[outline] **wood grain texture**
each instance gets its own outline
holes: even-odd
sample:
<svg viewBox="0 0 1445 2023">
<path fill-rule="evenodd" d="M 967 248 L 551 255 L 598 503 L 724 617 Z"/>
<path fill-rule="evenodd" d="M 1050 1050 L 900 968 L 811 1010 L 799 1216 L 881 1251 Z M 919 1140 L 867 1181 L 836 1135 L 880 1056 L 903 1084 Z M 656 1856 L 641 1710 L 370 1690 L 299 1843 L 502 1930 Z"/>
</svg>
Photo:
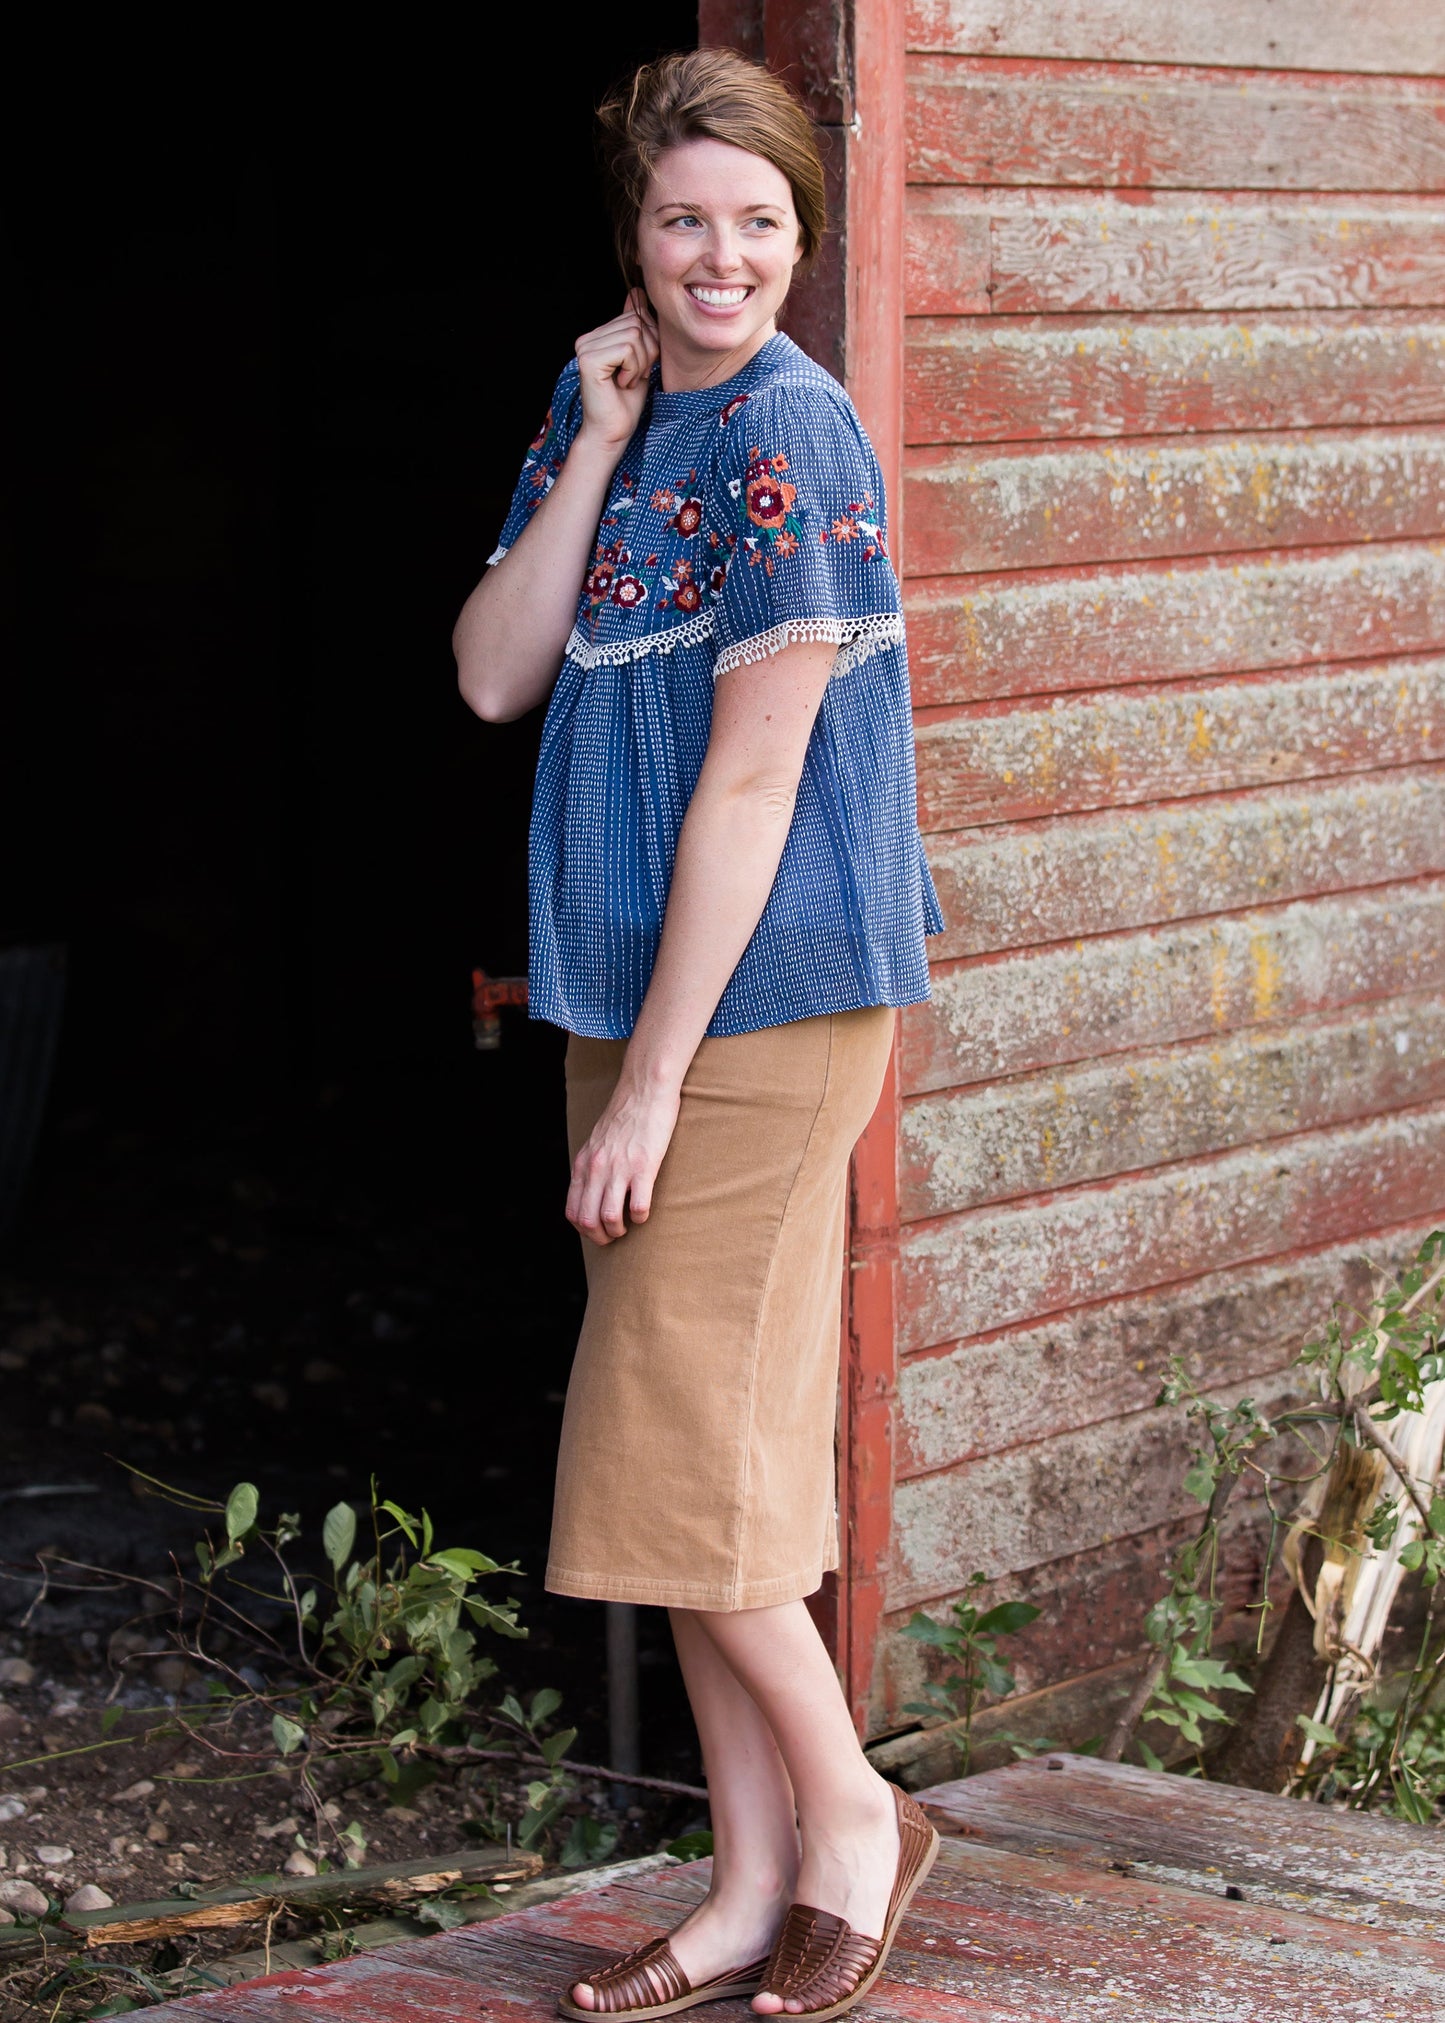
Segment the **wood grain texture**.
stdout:
<svg viewBox="0 0 1445 2023">
<path fill-rule="evenodd" d="M 1102 681 L 1115 685 L 1360 658 L 1382 649 L 1399 654 L 1445 649 L 1445 543 L 1405 542 L 1268 551 L 1264 554 L 1014 572 L 987 576 L 910 578 L 904 586 L 913 699 L 918 707 L 1073 689 Z"/>
<path fill-rule="evenodd" d="M 909 50 L 1085 60 L 1420 74 L 1445 73 L 1445 19 L 1436 7 L 1413 0 L 1331 0 L 1217 0 L 1205 9 L 1188 0 L 907 0 L 905 33 Z"/>
<path fill-rule="evenodd" d="M 888 1591 L 890 1614 L 957 1593 L 974 1570 L 1020 1572 L 1196 1516 L 1199 1502 L 1181 1486 L 1198 1439 L 1179 1408 L 1161 1406 L 1076 1430 L 1055 1432 L 1049 1439 L 900 1482 L 895 1493 L 895 1560 Z M 1266 1414 L 1303 1402 L 1304 1387 L 1298 1372 L 1280 1371 L 1251 1381 L 1247 1392 Z M 1233 1386 L 1209 1394 L 1222 1405 L 1241 1395 Z M 1052 1656 L 1055 1677 L 1068 1666 L 1056 1644 Z M 1131 1649 L 1142 1644 L 1137 1615 Z"/>
<path fill-rule="evenodd" d="M 1426 1222 L 1357 1237 L 1348 1242 L 1202 1276 L 905 1358 L 899 1373 L 897 1448 L 900 1480 L 1153 1407 L 1168 1360 L 1177 1353 L 1200 1387 L 1247 1383 L 1279 1369 L 1322 1328 L 1337 1299 L 1362 1310 L 1369 1298 L 1369 1274 L 1363 1254 L 1394 1271 L 1414 1257 L 1432 1225 Z"/>
<path fill-rule="evenodd" d="M 953 316 L 986 313 L 1207 311 L 1440 307 L 1445 304 L 1445 208 L 1438 197 L 1144 193 L 996 190 L 914 186 L 908 197 L 905 281 L 908 314 Z"/>
<path fill-rule="evenodd" d="M 1038 1073 L 913 1098 L 904 1106 L 900 1145 L 900 1211 L 905 1220 L 933 1217 L 1190 1159 L 1445 1097 L 1445 996 L 1426 993 L 1166 1047 L 1107 1054 Z"/>
<path fill-rule="evenodd" d="M 1283 675 L 1248 675 L 1207 684 L 1143 685 L 1026 705 L 979 704 L 917 726 L 919 810 L 925 832 L 973 826 L 1419 762 L 1445 757 L 1445 658 L 1428 657 Z"/>
<path fill-rule="evenodd" d="M 1304 1247 L 1349 1240 L 1359 1231 L 1434 1216 L 1445 1210 L 1445 1110 L 1439 1105 L 1229 1152 L 1012 1204 L 969 1211 L 905 1229 L 900 1254 L 900 1349 L 908 1352 Z"/>
<path fill-rule="evenodd" d="M 1138 1657 L 1068 1678 L 1056 1684 L 979 1710 L 974 1716 L 971 1761 L 978 1772 L 1014 1762 L 1012 1739 L 1018 1735 L 1055 1747 L 1087 1747 L 1093 1739 L 1107 1733 L 1136 1684 L 1142 1665 Z M 888 1733 L 898 1723 L 886 1676 L 896 1638 L 890 1637 L 882 1648 L 874 1698 L 873 1742 L 868 1749 L 869 1760 L 885 1775 L 911 1790 L 956 1776 L 959 1760 L 946 1723 L 930 1729 Z"/>
<path fill-rule="evenodd" d="M 913 183 L 1205 189 L 1263 189 L 1426 192 L 1445 188 L 1445 87 L 1436 81 L 1255 72 L 914 54 L 907 68 L 908 177 Z"/>
<path fill-rule="evenodd" d="M 1031 1603 L 1041 1614 L 1007 1642 L 1007 1662 L 1021 1693 L 1036 1693 L 1072 1676 L 1094 1672 L 1137 1658 L 1145 1646 L 1140 1623 L 1149 1601 L 1168 1590 L 1167 1557 L 1198 1532 L 1198 1512 L 1185 1507 L 1178 1515 L 1144 1529 L 1108 1532 L 1108 1514 L 1085 1519 L 1079 1549 L 996 1576 L 966 1596 L 980 1609 L 1015 1600 Z M 1246 1486 L 1232 1500 L 1222 1531 L 1217 1593 L 1224 1609 L 1219 1632 L 1220 1646 L 1251 1643 L 1258 1619 L 1242 1614 L 1258 1593 L 1270 1520 L 1265 1501 Z M 948 1621 L 951 1603 L 964 1595 L 946 1592 L 909 1602 L 889 1615 L 880 1692 L 887 1706 L 901 1707 L 920 1700 L 925 1683 L 948 1676 L 946 1654 L 899 1634 L 917 1605 L 935 1620 Z M 959 1541 L 959 1557 L 948 1577 L 960 1586 L 977 1566 L 986 1571 L 990 1564 L 967 1557 L 972 1540 L 966 1531 Z M 1288 1580 L 1271 1579 L 1271 1599 L 1282 1604 L 1288 1597 Z M 1188 1469 L 1187 1446 L 1179 1454 L 1181 1473 Z M 1021 1470 L 1029 1470 L 1031 1450 L 1020 1455 Z"/>
<path fill-rule="evenodd" d="M 931 1001 L 907 1007 L 902 1014 L 901 1086 L 908 1095 L 954 1088 L 1141 1047 L 1157 1047 L 1426 989 L 1445 990 L 1445 880 L 1438 878 L 1407 886 L 1382 887 L 1130 933 L 1101 935 L 1018 954 L 935 965 Z"/>
<path fill-rule="evenodd" d="M 906 433 L 909 444 L 971 443 L 1189 432 L 1427 422 L 1445 419 L 1445 319 L 1426 311 L 1299 311 L 1252 315 L 913 317 L 906 326 Z"/>
<path fill-rule="evenodd" d="M 922 1798 L 936 1824 L 992 1846 L 1030 1853 L 1045 1839 L 1055 1851 L 1101 1865 L 1122 1862 L 1140 1877 L 1216 1894 L 1232 1883 L 1249 1903 L 1445 1942 L 1445 1915 L 1439 1898 L 1439 1838 L 1434 1828 L 1240 1789 L 1206 1779 L 1169 1777 L 1073 1755 L 1056 1771 L 1037 1758 L 994 1773 L 932 1788 Z"/>
<path fill-rule="evenodd" d="M 906 455 L 904 490 L 909 573 L 926 576 L 1417 537 L 1445 535 L 1445 428 L 1358 432 L 1303 431 L 1236 437 L 1127 438 L 1111 444 L 913 448 Z"/>
<path fill-rule="evenodd" d="M 989 827 L 929 838 L 929 857 L 948 926 L 928 944 L 934 960 L 1056 942 L 1069 935 L 1102 934 L 1280 900 L 1378 884 L 1445 870 L 1445 769 L 1424 767 L 1285 788 L 1210 795 L 1196 800 Z"/>
</svg>

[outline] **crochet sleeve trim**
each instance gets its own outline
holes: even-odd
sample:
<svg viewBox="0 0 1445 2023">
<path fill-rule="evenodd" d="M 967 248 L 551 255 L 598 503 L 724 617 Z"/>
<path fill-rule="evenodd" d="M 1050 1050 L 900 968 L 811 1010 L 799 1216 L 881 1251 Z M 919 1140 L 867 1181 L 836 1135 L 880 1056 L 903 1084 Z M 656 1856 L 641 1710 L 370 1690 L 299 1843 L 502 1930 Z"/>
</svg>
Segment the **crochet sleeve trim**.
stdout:
<svg viewBox="0 0 1445 2023">
<path fill-rule="evenodd" d="M 841 647 L 832 671 L 836 674 L 846 673 L 875 654 L 903 644 L 905 637 L 903 614 L 894 612 L 862 617 L 803 618 L 788 620 L 763 632 L 725 646 L 717 656 L 714 667 L 715 678 L 739 666 L 772 657 L 794 643 L 833 642 Z"/>
</svg>

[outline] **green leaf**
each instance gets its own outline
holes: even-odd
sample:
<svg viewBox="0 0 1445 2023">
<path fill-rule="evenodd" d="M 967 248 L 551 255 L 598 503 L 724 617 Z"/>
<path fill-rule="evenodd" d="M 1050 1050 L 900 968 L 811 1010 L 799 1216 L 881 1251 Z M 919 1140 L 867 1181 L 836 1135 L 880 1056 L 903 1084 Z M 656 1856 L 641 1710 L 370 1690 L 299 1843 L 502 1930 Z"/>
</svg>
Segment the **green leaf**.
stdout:
<svg viewBox="0 0 1445 2023">
<path fill-rule="evenodd" d="M 576 1739 L 578 1732 L 577 1728 L 569 1728 L 558 1732 L 542 1740 L 539 1745 L 539 1751 L 550 1768 L 562 1758 L 566 1756 L 568 1750 Z"/>
<path fill-rule="evenodd" d="M 195 1553 L 203 1580 L 209 1580 L 214 1568 L 214 1556 L 208 1542 L 203 1539 L 195 1542 Z"/>
<path fill-rule="evenodd" d="M 109 1735 L 121 1718 L 124 1710 L 119 1706 L 109 1706 L 102 1712 L 99 1723 L 101 1734 L 105 1736 Z"/>
<path fill-rule="evenodd" d="M 1409 1542 L 1400 1550 L 1399 1559 L 1401 1566 L 1410 1571 L 1418 1569 L 1424 1562 L 1426 1548 L 1423 1541 L 1416 1539 Z"/>
<path fill-rule="evenodd" d="M 686 1862 L 701 1859 L 711 1855 L 714 1850 L 713 1834 L 706 1829 L 698 1829 L 681 1836 L 667 1845 L 664 1852 L 678 1860 Z"/>
<path fill-rule="evenodd" d="M 430 1553 L 426 1563 L 431 1566 L 440 1567 L 457 1576 L 469 1579 L 479 1575 L 498 1571 L 498 1563 L 490 1559 L 487 1555 L 467 1549 L 454 1548 Z"/>
<path fill-rule="evenodd" d="M 299 1609 L 303 1620 L 309 1619 L 314 1620 L 318 1600 L 317 1589 L 309 1588 L 300 1596 Z"/>
<path fill-rule="evenodd" d="M 1158 1772 L 1164 1771 L 1165 1766 L 1162 1760 L 1145 1741 L 1136 1736 L 1134 1740 L 1139 1753 L 1143 1760 L 1146 1768 Z"/>
<path fill-rule="evenodd" d="M 416 1519 L 394 1502 L 387 1500 L 381 1503 L 380 1508 L 395 1518 L 399 1526 L 414 1548 L 419 1544 L 416 1529 Z"/>
<path fill-rule="evenodd" d="M 554 1688 L 548 1687 L 538 1690 L 533 1696 L 530 1708 L 529 1717 L 532 1724 L 536 1725 L 546 1720 L 559 1709 L 563 1702 L 563 1695 Z"/>
<path fill-rule="evenodd" d="M 306 1729 L 278 1712 L 272 1719 L 272 1733 L 276 1747 L 283 1756 L 293 1753 L 306 1739 Z"/>
<path fill-rule="evenodd" d="M 1218 1472 L 1215 1463 L 1200 1458 L 1186 1473 L 1183 1485 L 1186 1492 L 1202 1503 L 1208 1504 L 1213 1494 Z"/>
<path fill-rule="evenodd" d="M 1332 1727 L 1301 1714 L 1296 1716 L 1296 1722 L 1306 1736 L 1317 1743 L 1330 1747 L 1339 1747 L 1339 1739 Z"/>
<path fill-rule="evenodd" d="M 505 1608 L 498 1608 L 474 1596 L 465 1596 L 464 1605 L 475 1621 L 498 1634 L 512 1639 L 523 1640 L 529 1637 L 530 1631 L 516 1622 L 515 1604 L 509 1602 Z"/>
<path fill-rule="evenodd" d="M 234 1545 L 254 1527 L 259 1509 L 259 1492 L 253 1483 L 241 1482 L 234 1487 L 227 1501 L 224 1518 L 228 1540 Z"/>
<path fill-rule="evenodd" d="M 559 1857 L 563 1868 L 577 1868 L 605 1859 L 616 1845 L 619 1829 L 615 1823 L 601 1822 L 585 1814 L 574 1817 Z"/>
<path fill-rule="evenodd" d="M 998 1635 L 1014 1634 L 1040 1615 L 1040 1607 L 1021 1601 L 1008 1601 L 991 1608 L 980 1617 L 976 1626 L 976 1631 Z"/>
<path fill-rule="evenodd" d="M 323 1524 L 322 1541 L 330 1564 L 338 1572 L 353 1550 L 357 1526 L 356 1512 L 350 1503 L 342 1502 L 337 1504 L 328 1512 Z"/>
<path fill-rule="evenodd" d="M 901 1633 L 914 1640 L 940 1648 L 952 1648 L 957 1632 L 948 1626 L 940 1624 L 920 1612 L 916 1612 Z"/>
<path fill-rule="evenodd" d="M 440 1897 L 423 1902 L 413 1914 L 419 1922 L 436 1926 L 442 1930 L 450 1930 L 466 1922 L 465 1906 Z"/>
</svg>

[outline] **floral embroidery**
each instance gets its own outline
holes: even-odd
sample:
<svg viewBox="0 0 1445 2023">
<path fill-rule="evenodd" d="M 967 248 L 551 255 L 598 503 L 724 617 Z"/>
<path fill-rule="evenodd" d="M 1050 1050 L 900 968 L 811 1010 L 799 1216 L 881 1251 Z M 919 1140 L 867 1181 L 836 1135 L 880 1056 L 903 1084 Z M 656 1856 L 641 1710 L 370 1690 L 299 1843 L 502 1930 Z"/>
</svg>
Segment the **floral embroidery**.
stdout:
<svg viewBox="0 0 1445 2023">
<path fill-rule="evenodd" d="M 862 538 L 865 543 L 862 560 L 888 557 L 885 531 L 876 516 L 875 502 L 871 494 L 866 494 L 862 502 L 849 502 L 845 514 L 835 519 L 830 530 L 825 528 L 820 532 L 819 541 L 825 544 L 830 534 L 835 542 L 844 543 Z"/>
<path fill-rule="evenodd" d="M 685 486 L 680 483 L 670 488 L 661 488 L 652 495 L 651 503 L 654 509 L 669 517 L 669 526 L 687 540 L 700 532 L 703 519 L 703 502 L 693 491 L 697 478 L 697 470 L 689 471 Z"/>
<path fill-rule="evenodd" d="M 523 466 L 523 471 L 535 494 L 529 503 L 529 510 L 533 510 L 550 489 L 562 467 L 564 456 L 557 454 L 558 431 L 553 409 L 549 406 L 543 425 L 530 445 Z"/>
<path fill-rule="evenodd" d="M 785 559 L 796 552 L 803 529 L 794 509 L 798 491 L 783 475 L 790 467 L 784 455 L 765 457 L 759 447 L 753 447 L 743 478 L 730 480 L 726 489 L 738 508 L 742 545 L 751 567 L 761 564 L 769 576 L 773 575 L 775 557 Z"/>
<path fill-rule="evenodd" d="M 719 412 L 719 426 L 725 428 L 751 397 L 746 393 L 741 393 L 732 397 L 722 408 Z"/>
</svg>

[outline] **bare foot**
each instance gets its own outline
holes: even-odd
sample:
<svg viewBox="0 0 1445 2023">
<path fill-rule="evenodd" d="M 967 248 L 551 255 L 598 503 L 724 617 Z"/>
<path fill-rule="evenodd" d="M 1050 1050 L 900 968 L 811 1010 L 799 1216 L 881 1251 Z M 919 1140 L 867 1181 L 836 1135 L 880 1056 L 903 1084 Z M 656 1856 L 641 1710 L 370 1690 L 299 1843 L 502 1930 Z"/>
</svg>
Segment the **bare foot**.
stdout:
<svg viewBox="0 0 1445 2023">
<path fill-rule="evenodd" d="M 794 1900 L 841 1917 L 861 1936 L 881 1937 L 897 1869 L 900 1847 L 896 1802 L 889 1783 L 875 1775 L 866 1806 L 827 1835 L 812 1827 L 804 1831 L 802 1861 Z M 763 1991 L 753 1998 L 751 2006 L 759 2015 L 798 2014 L 805 2008 L 802 2001 Z"/>
<path fill-rule="evenodd" d="M 712 1893 L 669 1935 L 669 1945 L 683 1973 L 694 1987 L 768 1955 L 787 1909 L 797 1892 L 786 1884 L 761 1899 L 755 1892 L 745 1901 L 723 1899 Z M 593 1987 L 580 1981 L 569 1990 L 570 1998 L 577 2007 L 590 2010 L 595 2006 Z M 654 1982 L 657 2001 L 667 1999 L 660 1979 Z"/>
</svg>

